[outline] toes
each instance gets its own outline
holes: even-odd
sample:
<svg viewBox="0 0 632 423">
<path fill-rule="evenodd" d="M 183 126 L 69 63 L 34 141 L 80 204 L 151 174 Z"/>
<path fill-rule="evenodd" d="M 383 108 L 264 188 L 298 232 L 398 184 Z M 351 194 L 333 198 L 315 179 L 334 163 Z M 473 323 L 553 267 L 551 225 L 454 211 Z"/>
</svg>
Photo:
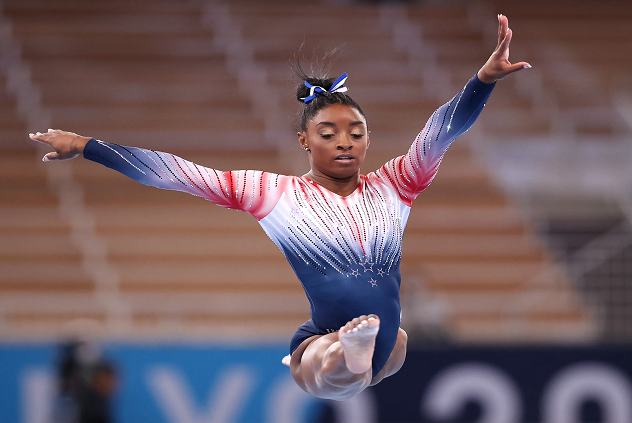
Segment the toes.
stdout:
<svg viewBox="0 0 632 423">
<path fill-rule="evenodd" d="M 379 325 L 379 319 L 377 315 L 373 314 L 363 315 L 353 319 L 339 329 L 343 333 L 356 333 L 371 326 Z"/>
</svg>

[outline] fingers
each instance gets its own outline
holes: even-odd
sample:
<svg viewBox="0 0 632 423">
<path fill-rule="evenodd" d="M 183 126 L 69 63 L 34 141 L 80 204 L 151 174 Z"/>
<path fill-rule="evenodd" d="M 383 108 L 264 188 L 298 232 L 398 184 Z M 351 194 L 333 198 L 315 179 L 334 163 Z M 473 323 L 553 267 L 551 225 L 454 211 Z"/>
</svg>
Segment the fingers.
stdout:
<svg viewBox="0 0 632 423">
<path fill-rule="evenodd" d="M 48 144 L 48 133 L 45 133 L 43 134 L 39 132 L 35 133 L 30 133 L 29 136 L 31 139 L 37 141 Z"/>
<path fill-rule="evenodd" d="M 499 48 L 502 42 L 506 35 L 508 27 L 508 18 L 502 14 L 498 14 L 498 26 L 497 49 Z"/>
<path fill-rule="evenodd" d="M 525 69 L 529 69 L 533 67 L 528 63 L 526 62 L 520 62 L 518 63 L 517 63 L 507 67 L 505 75 L 509 75 L 509 74 Z"/>
<path fill-rule="evenodd" d="M 506 65 L 503 66 L 503 72 L 505 76 L 522 69 L 528 69 L 532 67 L 528 62 L 521 62 L 514 64 L 510 64 L 509 60 L 509 47 L 512 39 L 513 33 L 512 29 L 507 27 L 503 38 L 496 52 L 497 56 L 505 61 Z M 508 26 L 508 20 L 504 15 L 499 15 L 499 19 L 503 19 Z"/>
<path fill-rule="evenodd" d="M 501 34 L 501 15 L 499 14 L 497 15 L 498 21 L 497 40 L 497 44 L 496 48 L 498 48 L 503 38 Z"/>
<path fill-rule="evenodd" d="M 512 30 L 508 28 L 505 35 L 504 39 L 502 40 L 500 45 L 498 49 L 500 53 L 504 56 L 508 56 L 508 51 L 512 36 Z"/>
<path fill-rule="evenodd" d="M 29 137 L 33 140 L 41 142 L 48 144 L 51 135 L 59 134 L 60 133 L 64 131 L 49 128 L 47 132 L 43 133 L 39 132 L 29 134 Z"/>
<path fill-rule="evenodd" d="M 55 160 L 59 160 L 59 154 L 56 152 L 49 152 L 51 153 L 47 153 L 42 159 L 42 161 L 46 162 L 48 161 Z"/>
<path fill-rule="evenodd" d="M 520 62 L 512 65 L 509 59 L 509 48 L 512 38 L 513 32 L 508 26 L 508 18 L 500 13 L 498 16 L 498 43 L 493 53 L 485 64 L 477 74 L 480 80 L 485 83 L 493 83 L 498 80 L 504 79 L 508 75 L 523 69 L 531 68 L 530 64 L 526 62 Z"/>
</svg>

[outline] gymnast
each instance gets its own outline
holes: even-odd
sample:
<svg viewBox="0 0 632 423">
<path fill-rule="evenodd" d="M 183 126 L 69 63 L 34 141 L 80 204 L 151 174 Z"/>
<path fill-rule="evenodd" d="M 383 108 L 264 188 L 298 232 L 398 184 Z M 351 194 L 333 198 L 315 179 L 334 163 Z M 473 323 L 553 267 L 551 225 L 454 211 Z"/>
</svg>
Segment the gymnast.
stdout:
<svg viewBox="0 0 632 423">
<path fill-rule="evenodd" d="M 43 161 L 72 159 L 79 155 L 116 170 L 141 183 L 159 188 L 186 192 L 206 199 L 218 205 L 247 212 L 254 216 L 270 238 L 283 252 L 303 286 L 311 306 L 310 319 L 297 330 L 290 343 L 290 354 L 282 360 L 290 369 L 295 382 L 305 391 L 320 398 L 346 400 L 398 371 L 403 365 L 406 353 L 407 335 L 400 327 L 401 312 L 399 299 L 402 238 L 412 202 L 433 180 L 443 156 L 450 144 L 473 124 L 482 110 L 496 82 L 514 72 L 531 66 L 525 62 L 511 64 L 508 59 L 512 32 L 504 15 L 498 15 L 498 43 L 488 61 L 454 98 L 435 111 L 406 154 L 389 161 L 377 171 L 362 176 L 360 169 L 370 142 L 367 122 L 361 107 L 346 93 L 346 73 L 338 78 L 316 78 L 302 74 L 304 80 L 297 89 L 297 98 L 304 106 L 300 119 L 298 141 L 309 157 L 311 170 L 303 176 L 288 176 L 253 170 L 221 171 L 200 166 L 171 154 L 113 144 L 65 131 L 49 129 L 46 133 L 29 134 L 31 139 L 47 144 L 55 150 L 43 156 Z"/>
</svg>

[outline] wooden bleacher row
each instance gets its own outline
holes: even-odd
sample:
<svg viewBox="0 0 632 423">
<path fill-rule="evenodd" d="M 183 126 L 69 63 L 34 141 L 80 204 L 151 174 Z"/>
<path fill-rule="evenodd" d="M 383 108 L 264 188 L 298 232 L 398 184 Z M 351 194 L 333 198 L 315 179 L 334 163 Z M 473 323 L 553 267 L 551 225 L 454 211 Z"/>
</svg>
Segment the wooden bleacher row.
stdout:
<svg viewBox="0 0 632 423">
<path fill-rule="evenodd" d="M 119 143 L 166 149 L 198 163 L 223 169 L 256 168 L 288 174 L 283 156 L 255 142 L 263 117 L 250 113 L 249 101 L 237 88 L 237 78 L 224 69 L 222 54 L 211 48 L 213 34 L 197 21 L 201 12 L 184 3 L 167 1 L 134 3 L 30 2 L 5 2 L 5 13 L 11 18 L 33 78 L 42 91 L 43 104 L 52 112 L 54 125 Z M 145 336 L 261 336 L 262 329 L 276 336 L 287 336 L 307 318 L 308 303 L 296 278 L 282 256 L 249 215 L 212 206 L 193 196 L 147 188 L 86 160 L 47 166 L 72 166 L 75 179 L 96 222 L 96 233 L 107 244 L 109 261 L 118 271 L 117 300 L 129 309 L 126 334 Z M 582 338 L 590 327 L 589 317 L 564 281 L 541 288 L 529 284 L 551 261 L 546 252 L 466 148 L 456 145 L 450 150 L 432 187 L 418 199 L 409 219 L 402 266 L 405 284 L 419 274 L 431 299 L 447 304 L 451 313 L 445 323 L 457 339 L 499 340 L 508 333 L 505 327 L 512 314 L 503 307 L 538 289 L 550 301 L 540 301 L 518 318 L 528 339 L 552 339 L 566 332 Z M 423 94 L 423 81 L 408 64 L 405 55 L 391 48 L 388 29 L 381 28 L 376 8 L 343 6 L 340 13 L 306 25 L 303 17 L 307 12 L 321 10 L 321 6 L 284 2 L 281 6 L 242 1 L 230 3 L 231 13 L 241 23 L 242 37 L 254 46 L 256 60 L 268 69 L 269 83 L 279 86 L 281 101 L 289 122 L 297 107 L 286 61 L 301 42 L 288 34 L 308 34 L 307 43 L 329 36 L 332 43 L 349 42 L 336 68 L 348 70 L 354 79 L 348 83 L 369 116 L 373 141 L 365 171 L 373 170 L 393 155 L 402 154 L 438 104 Z M 94 281 L 87 279 L 81 265 L 81 253 L 73 244 L 69 225 L 59 217 L 41 165 L 33 151 L 7 159 L 1 211 L 8 219 L 2 230 L 2 273 L 0 310 L 4 334 L 56 334 L 72 319 L 90 317 L 107 325 L 112 313 Z M 450 46 L 453 55 L 440 56 L 444 66 L 456 66 L 453 84 L 464 84 L 490 53 L 488 47 L 479 47 L 482 36 L 465 30 L 449 38 L 434 36 L 441 52 Z M 507 100 L 505 94 L 496 101 L 519 115 L 529 108 L 528 99 Z M 462 10 L 439 12 L 453 27 L 463 20 Z M 234 139 L 240 140 L 238 152 L 226 150 Z M 193 144 L 189 139 L 195 136 L 212 140 Z M 507 115 L 496 120 L 500 132 Z M 259 151 L 243 151 L 246 145 Z M 353 14 L 354 25 L 346 25 Z"/>
</svg>

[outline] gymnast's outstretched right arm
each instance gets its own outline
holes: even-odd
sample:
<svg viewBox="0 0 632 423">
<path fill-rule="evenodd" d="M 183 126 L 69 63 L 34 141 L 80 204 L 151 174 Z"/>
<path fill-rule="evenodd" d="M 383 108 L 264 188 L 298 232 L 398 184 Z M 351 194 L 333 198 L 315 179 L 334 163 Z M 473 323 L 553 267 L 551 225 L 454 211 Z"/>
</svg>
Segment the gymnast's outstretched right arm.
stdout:
<svg viewBox="0 0 632 423">
<path fill-rule="evenodd" d="M 101 141 L 69 132 L 49 129 L 47 133 L 30 134 L 31 139 L 48 144 L 56 151 L 45 154 L 43 161 L 72 159 L 83 153 L 85 158 L 99 163 L 118 171 L 143 184 L 163 189 L 180 191 L 202 197 L 220 206 L 245 211 L 260 219 L 266 216 L 277 202 L 287 177 L 266 172 L 249 170 L 229 171 L 222 171 L 201 166 L 171 154 L 139 148 L 122 146 Z"/>
</svg>

